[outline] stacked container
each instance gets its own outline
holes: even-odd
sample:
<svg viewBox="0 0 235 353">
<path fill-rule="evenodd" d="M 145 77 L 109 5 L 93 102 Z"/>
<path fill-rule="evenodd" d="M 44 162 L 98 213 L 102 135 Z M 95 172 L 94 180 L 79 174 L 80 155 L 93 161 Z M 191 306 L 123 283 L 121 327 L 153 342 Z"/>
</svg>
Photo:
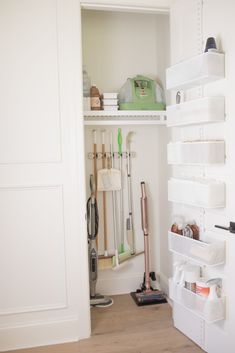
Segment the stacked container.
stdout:
<svg viewBox="0 0 235 353">
<path fill-rule="evenodd" d="M 108 111 L 117 111 L 119 107 L 118 104 L 118 93 L 103 93 L 103 100 L 102 102 L 103 106 L 103 110 Z"/>
</svg>

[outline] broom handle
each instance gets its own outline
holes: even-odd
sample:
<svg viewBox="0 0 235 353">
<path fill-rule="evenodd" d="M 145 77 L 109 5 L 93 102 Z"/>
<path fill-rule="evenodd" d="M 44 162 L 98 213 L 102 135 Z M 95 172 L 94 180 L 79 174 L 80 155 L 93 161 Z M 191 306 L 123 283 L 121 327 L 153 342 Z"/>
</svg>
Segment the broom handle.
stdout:
<svg viewBox="0 0 235 353">
<path fill-rule="evenodd" d="M 121 128 L 118 128 L 118 134 L 117 138 L 118 146 L 119 164 L 119 168 L 121 173 L 121 181 L 120 200 L 120 231 L 121 237 L 120 252 L 123 253 L 124 251 L 124 214 L 123 195 L 123 189 L 122 170 L 122 135 Z"/>
<path fill-rule="evenodd" d="M 141 214 L 142 228 L 144 235 L 144 249 L 145 269 L 145 289 L 146 293 L 151 291 L 150 284 L 150 278 L 149 273 L 150 275 L 149 264 L 149 251 L 148 232 L 148 220 L 147 203 L 147 199 L 145 187 L 145 183 L 141 181 Z"/>
<path fill-rule="evenodd" d="M 120 265 L 119 264 L 118 244 L 117 239 L 117 227 L 116 208 L 116 191 L 112 191 L 112 203 L 113 221 L 113 228 L 114 240 L 115 256 L 116 266 Z M 111 163 L 111 168 L 115 167 L 114 166 L 113 155 L 113 136 L 111 131 L 110 136 L 110 145 Z"/>
<path fill-rule="evenodd" d="M 103 191 L 103 216 L 104 234 L 104 255 L 107 256 L 108 256 L 108 250 L 107 252 L 108 247 L 107 236 L 107 223 L 106 206 L 106 193 L 107 192 Z M 105 169 L 106 164 L 105 147 L 105 130 L 103 130 L 102 133 L 102 169 Z"/>
</svg>

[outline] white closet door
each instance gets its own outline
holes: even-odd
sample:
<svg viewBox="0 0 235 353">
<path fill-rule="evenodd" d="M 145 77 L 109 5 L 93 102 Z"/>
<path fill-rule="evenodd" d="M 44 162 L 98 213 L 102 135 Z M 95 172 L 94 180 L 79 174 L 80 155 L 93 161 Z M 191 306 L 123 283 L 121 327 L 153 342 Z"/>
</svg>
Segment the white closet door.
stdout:
<svg viewBox="0 0 235 353">
<path fill-rule="evenodd" d="M 0 0 L 0 149 L 0 281 L 1 285 L 0 298 L 0 350 L 5 350 L 75 340 L 89 335 L 90 327 L 88 293 L 88 281 L 85 220 L 85 206 L 83 166 L 83 130 L 81 108 L 80 10 L 78 0 Z"/>
</svg>

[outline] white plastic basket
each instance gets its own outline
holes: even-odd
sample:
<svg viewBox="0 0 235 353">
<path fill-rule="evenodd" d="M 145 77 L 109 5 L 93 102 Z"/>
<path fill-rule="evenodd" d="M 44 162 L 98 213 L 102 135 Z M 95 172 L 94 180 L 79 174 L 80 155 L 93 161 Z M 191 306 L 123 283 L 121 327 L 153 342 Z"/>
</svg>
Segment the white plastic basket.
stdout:
<svg viewBox="0 0 235 353">
<path fill-rule="evenodd" d="M 168 182 L 168 200 L 172 202 L 181 203 L 204 208 L 218 208 L 225 207 L 225 183 L 213 180 L 207 179 L 189 179 L 187 178 L 183 179 L 171 178 Z"/>
<path fill-rule="evenodd" d="M 199 85 L 203 85 L 214 81 L 219 79 L 224 78 L 224 54 L 211 52 L 207 52 L 175 65 L 171 67 L 166 70 L 166 85 L 167 89 L 179 90 L 191 88 Z"/>
<path fill-rule="evenodd" d="M 225 117 L 225 110 L 224 97 L 206 97 L 202 98 L 189 101 L 179 104 L 171 105 L 167 107 L 167 126 L 170 127 L 188 125 L 198 124 L 205 123 L 219 122 L 224 121 Z"/>
<path fill-rule="evenodd" d="M 168 245 L 171 252 L 185 256 L 191 260 L 201 265 L 213 266 L 217 266 L 223 264 L 225 260 L 225 241 L 211 241 L 208 237 L 208 242 L 204 242 L 195 240 L 175 233 L 168 231 Z"/>
<path fill-rule="evenodd" d="M 169 143 L 167 148 L 168 154 L 168 164 L 179 164 L 198 165 L 219 164 L 223 164 L 225 160 L 225 142 L 216 140 L 214 141 L 201 141 L 183 142 Z"/>
<path fill-rule="evenodd" d="M 169 281 L 169 295 L 172 300 L 179 304 L 188 309 L 208 323 L 213 323 L 217 321 L 223 320 L 225 317 L 225 298 L 220 298 L 213 300 L 208 300 L 208 298 L 203 297 L 177 284 L 171 278 Z"/>
</svg>

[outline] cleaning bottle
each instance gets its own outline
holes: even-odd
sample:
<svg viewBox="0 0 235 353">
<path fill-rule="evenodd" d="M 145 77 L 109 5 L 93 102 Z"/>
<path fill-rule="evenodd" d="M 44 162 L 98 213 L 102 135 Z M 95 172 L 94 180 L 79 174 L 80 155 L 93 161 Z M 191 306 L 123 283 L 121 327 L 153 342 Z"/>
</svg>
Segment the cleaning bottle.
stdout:
<svg viewBox="0 0 235 353">
<path fill-rule="evenodd" d="M 86 110 L 90 110 L 91 108 L 90 96 L 90 92 L 91 86 L 90 77 L 89 77 L 87 72 L 85 66 L 83 66 L 83 109 Z"/>
<path fill-rule="evenodd" d="M 101 98 L 98 88 L 93 84 L 90 90 L 91 102 L 91 110 L 101 110 Z"/>
</svg>

